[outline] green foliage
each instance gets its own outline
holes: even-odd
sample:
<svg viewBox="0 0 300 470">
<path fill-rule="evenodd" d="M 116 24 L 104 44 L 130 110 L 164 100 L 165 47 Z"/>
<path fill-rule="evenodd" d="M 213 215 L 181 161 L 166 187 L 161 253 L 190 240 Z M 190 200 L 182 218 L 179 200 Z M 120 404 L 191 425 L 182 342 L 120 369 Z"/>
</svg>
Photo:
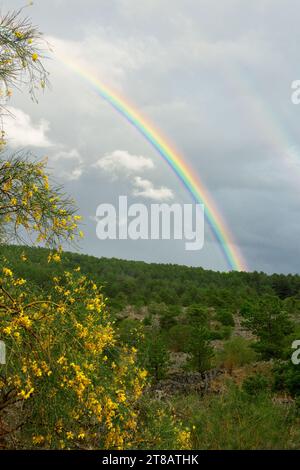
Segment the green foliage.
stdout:
<svg viewBox="0 0 300 470">
<path fill-rule="evenodd" d="M 182 324 L 178 324 L 169 329 L 168 333 L 167 338 L 169 348 L 175 352 L 186 352 L 188 343 L 190 343 L 192 334 L 192 328 L 190 325 Z"/>
<path fill-rule="evenodd" d="M 277 391 L 285 391 L 289 392 L 292 396 L 296 397 L 300 397 L 300 369 L 299 365 L 295 365 L 290 361 L 281 361 L 276 363 L 273 369 L 274 377 L 274 389 Z"/>
<path fill-rule="evenodd" d="M 10 96 L 11 88 L 20 86 L 20 84 L 27 85 L 32 98 L 36 98 L 36 93 L 37 89 L 45 88 L 47 82 L 48 74 L 45 69 L 41 60 L 43 56 L 45 43 L 42 39 L 42 34 L 34 27 L 29 19 L 23 18 L 21 14 L 22 10 L 9 12 L 5 15 L 1 15 L 0 22 L 0 51 L 1 55 L 0 68 L 0 80 L 4 85 L 7 95 Z"/>
<path fill-rule="evenodd" d="M 212 340 L 226 340 L 230 338 L 232 331 L 232 327 L 230 326 L 222 326 L 218 328 L 216 328 L 214 329 L 209 331 L 209 339 Z"/>
<path fill-rule="evenodd" d="M 216 319 L 221 322 L 224 326 L 234 326 L 234 319 L 232 314 L 229 310 L 225 309 L 218 309 L 216 315 Z"/>
<path fill-rule="evenodd" d="M 187 318 L 190 324 L 193 325 L 203 325 L 201 326 L 207 325 L 208 321 L 208 309 L 198 304 L 192 304 L 192 305 L 188 307 L 186 314 L 187 314 Z"/>
<path fill-rule="evenodd" d="M 144 332 L 143 326 L 138 321 L 131 319 L 127 318 L 122 320 L 118 323 L 118 332 L 121 343 L 127 344 L 128 346 L 138 348 L 142 340 Z"/>
<path fill-rule="evenodd" d="M 144 341 L 141 343 L 139 353 L 140 358 L 140 362 L 146 369 L 150 374 L 155 382 L 165 377 L 167 369 L 169 364 L 170 358 L 166 343 L 163 338 L 157 331 L 153 330 L 152 333 L 146 336 Z"/>
<path fill-rule="evenodd" d="M 230 372 L 232 371 L 234 367 L 239 367 L 249 363 L 254 362 L 257 356 L 255 352 L 251 347 L 251 343 L 245 339 L 241 337 L 235 337 L 224 343 L 224 349 L 218 353 L 217 361 L 221 367 L 223 367 Z"/>
<path fill-rule="evenodd" d="M 266 393 L 270 388 L 270 382 L 268 378 L 260 373 L 256 373 L 246 378 L 243 383 L 243 390 L 250 395 L 255 397 L 259 394 L 262 393 Z"/>
<path fill-rule="evenodd" d="M 252 396 L 240 390 L 237 386 L 231 385 L 221 396 L 209 395 L 201 399 L 197 396 L 190 396 L 184 401 L 179 398 L 175 402 L 175 408 L 179 408 L 183 420 L 192 429 L 192 449 L 214 450 L 279 449 L 291 448 L 295 450 L 299 448 L 300 433 L 298 423 L 295 418 L 295 406 L 287 407 L 280 407 L 272 402 L 271 397 L 267 394 L 259 394 L 254 401 Z"/>
<path fill-rule="evenodd" d="M 211 360 L 213 356 L 213 350 L 209 343 L 209 332 L 207 328 L 199 324 L 192 327 L 190 338 L 186 350 L 190 355 L 188 366 L 198 372 L 202 372 L 208 370 L 211 365 Z"/>
<path fill-rule="evenodd" d="M 181 309 L 177 306 L 168 306 L 160 315 L 160 325 L 162 330 L 168 330 L 175 325 L 176 325 L 176 318 L 179 314 Z"/>
<path fill-rule="evenodd" d="M 74 253 L 62 253 L 62 263 L 42 263 L 40 259 L 47 259 L 49 251 L 42 249 L 2 246 L 1 250 L 9 262 L 17 276 L 26 278 L 34 290 L 47 292 L 51 290 L 51 279 L 80 265 L 82 275 L 88 276 L 92 273 L 97 285 L 101 286 L 105 297 L 110 296 L 108 303 L 116 321 L 118 344 L 123 345 L 133 352 L 138 349 L 138 367 L 145 367 L 149 372 L 150 378 L 155 382 L 167 376 L 170 358 L 169 351 L 189 353 L 187 368 L 198 371 L 208 370 L 212 365 L 221 366 L 231 372 L 236 368 L 241 368 L 242 377 L 252 366 L 246 366 L 262 358 L 286 357 L 291 354 L 291 339 L 299 339 L 299 328 L 292 323 L 299 319 L 299 301 L 297 292 L 300 288 L 299 276 L 286 276 L 287 282 L 261 273 L 219 273 L 181 266 L 163 265 L 103 258 L 99 259 Z M 147 395 L 134 405 L 139 412 L 137 448 L 178 448 L 180 420 L 192 431 L 193 447 L 201 449 L 224 448 L 232 449 L 279 448 L 296 448 L 299 444 L 299 434 L 297 424 L 296 406 L 284 407 L 272 404 L 271 385 L 275 380 L 275 389 L 299 397 L 300 369 L 289 362 L 282 362 L 266 377 L 260 374 L 254 374 L 244 380 L 241 390 L 231 386 L 226 393 L 216 396 L 205 396 L 201 398 L 192 396 L 168 397 L 167 403 L 154 401 L 153 396 Z M 235 334 L 233 318 L 240 310 L 245 324 L 257 337 L 257 341 L 235 336 L 229 339 L 231 333 Z M 147 306 L 140 313 L 140 321 L 128 318 L 120 320 L 123 308 L 131 304 L 135 313 L 140 306 Z M 225 341 L 222 349 L 214 358 L 211 340 Z M 26 263 L 19 263 L 22 252 L 28 259 Z M 186 438 L 188 431 L 181 431 L 181 436 Z M 174 408 L 169 406 L 170 401 L 174 401 Z M 109 351 L 108 360 L 113 361 Z M 285 297 L 292 292 L 293 297 Z"/>
<path fill-rule="evenodd" d="M 139 407 L 139 434 L 140 436 L 138 449 L 172 450 L 177 449 L 190 449 L 190 432 L 185 429 L 184 425 L 178 417 L 176 411 L 170 402 L 171 401 L 164 402 L 156 400 L 146 395 L 141 401 Z M 180 417 L 180 410 L 177 411 Z"/>
<path fill-rule="evenodd" d="M 254 333 L 259 338 L 255 346 L 256 350 L 266 359 L 273 358 L 283 358 L 285 349 L 287 336 L 293 332 L 293 325 L 286 310 L 284 310 L 282 302 L 278 297 L 266 295 L 259 298 L 256 303 L 250 304 L 248 303 L 247 307 L 243 312 L 245 318 L 244 325 Z"/>
<path fill-rule="evenodd" d="M 11 270 L 0 257 L 0 335 L 5 341 L 8 352 L 6 366 L 0 366 L 0 422 L 14 415 L 17 421 L 14 426 L 11 421 L 6 423 L 6 434 L 13 434 L 18 427 L 18 446 L 30 448 L 36 445 L 49 449 L 85 447 L 98 448 L 125 447 L 132 441 L 137 426 L 135 405 L 141 394 L 147 372 L 137 367 L 136 349 L 130 348 L 119 341 L 109 314 L 106 310 L 103 296 L 96 284 L 90 281 L 77 270 L 54 279 L 52 290 L 45 292 L 37 290 L 23 279 L 16 278 Z"/>
<path fill-rule="evenodd" d="M 30 153 L 18 152 L 5 160 L 0 159 L 0 218 L 1 230 L 0 243 L 16 241 L 22 241 L 25 233 L 33 242 L 41 242 L 50 248 L 57 247 L 63 241 L 72 241 L 78 233 L 77 221 L 82 218 L 76 214 L 76 208 L 72 200 L 64 195 L 61 188 L 49 185 L 49 179 L 45 169 L 46 162 L 37 162 Z"/>
<path fill-rule="evenodd" d="M 188 307 L 196 303 L 204 308 L 210 307 L 219 310 L 226 309 L 233 313 L 239 310 L 244 311 L 248 301 L 249 307 L 253 311 L 253 305 L 257 303 L 258 297 L 267 294 L 276 295 L 272 285 L 274 276 L 269 276 L 263 273 L 239 273 L 235 272 L 225 273 L 211 271 L 192 267 L 158 264 L 149 264 L 138 261 L 130 261 L 115 259 L 101 258 L 73 253 L 64 253 L 63 259 L 63 270 L 71 270 L 80 264 L 82 273 L 93 278 L 98 283 L 103 286 L 103 290 L 108 299 L 109 304 L 120 310 L 126 306 L 140 304 L 149 306 L 149 312 L 159 316 L 164 304 Z M 23 247 L 28 259 L 26 269 L 31 280 L 40 285 L 38 276 L 46 286 L 48 278 L 57 274 L 57 269 L 62 269 L 58 266 L 39 266 L 39 275 L 37 274 L 37 268 L 41 251 L 30 248 Z M 25 267 L 19 263 L 14 252 L 20 248 L 1 246 L 2 251 L 14 265 L 14 270 L 23 277 Z M 287 278 L 293 292 L 300 292 L 300 276 L 294 275 Z M 167 288 L 176 294 L 170 302 L 166 302 L 164 292 Z"/>
</svg>

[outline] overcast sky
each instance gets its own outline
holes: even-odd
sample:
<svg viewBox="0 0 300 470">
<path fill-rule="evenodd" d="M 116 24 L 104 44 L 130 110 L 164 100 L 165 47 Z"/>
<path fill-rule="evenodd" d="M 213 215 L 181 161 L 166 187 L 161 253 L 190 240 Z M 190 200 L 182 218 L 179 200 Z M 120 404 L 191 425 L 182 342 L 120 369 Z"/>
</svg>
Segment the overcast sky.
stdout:
<svg viewBox="0 0 300 470">
<path fill-rule="evenodd" d="M 295 0 L 110 0 L 36 0 L 26 11 L 46 36 L 53 50 L 45 64 L 50 73 L 51 89 L 40 95 L 38 105 L 31 102 L 27 94 L 16 92 L 10 102 L 15 118 L 6 124 L 11 148 L 28 147 L 38 156 L 47 155 L 56 180 L 65 185 L 67 190 L 76 200 L 84 220 L 86 237 L 81 244 L 81 252 L 101 256 L 192 265 L 221 270 L 228 268 L 218 244 L 207 227 L 202 251 L 187 252 L 183 241 L 101 241 L 96 238 L 95 214 L 99 203 L 116 203 L 119 195 L 128 195 L 130 202 L 165 202 L 182 204 L 191 202 L 190 196 L 163 160 L 136 130 L 97 94 L 89 84 L 58 60 L 57 53 L 67 56 L 135 105 L 136 109 L 154 125 L 181 154 L 206 187 L 232 233 L 249 269 L 270 272 L 299 272 L 300 206 L 300 107 L 291 103 L 291 82 L 300 78 L 299 46 L 300 42 L 300 2 Z M 23 6 L 25 1 L 11 0 L 1 2 L 1 11 Z"/>
</svg>

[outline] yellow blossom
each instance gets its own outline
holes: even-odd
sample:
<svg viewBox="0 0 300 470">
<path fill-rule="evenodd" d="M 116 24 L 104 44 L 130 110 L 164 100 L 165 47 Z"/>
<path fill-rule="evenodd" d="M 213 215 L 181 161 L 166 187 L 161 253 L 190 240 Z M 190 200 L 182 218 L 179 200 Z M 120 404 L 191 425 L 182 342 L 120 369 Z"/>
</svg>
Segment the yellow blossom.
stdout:
<svg viewBox="0 0 300 470">
<path fill-rule="evenodd" d="M 33 444 L 36 445 L 42 444 L 45 440 L 45 438 L 43 436 L 39 435 L 35 436 L 33 436 L 32 439 Z"/>
<path fill-rule="evenodd" d="M 8 268 L 4 267 L 3 267 L 2 271 L 4 275 L 8 277 L 12 277 L 13 275 L 12 270 Z"/>
</svg>

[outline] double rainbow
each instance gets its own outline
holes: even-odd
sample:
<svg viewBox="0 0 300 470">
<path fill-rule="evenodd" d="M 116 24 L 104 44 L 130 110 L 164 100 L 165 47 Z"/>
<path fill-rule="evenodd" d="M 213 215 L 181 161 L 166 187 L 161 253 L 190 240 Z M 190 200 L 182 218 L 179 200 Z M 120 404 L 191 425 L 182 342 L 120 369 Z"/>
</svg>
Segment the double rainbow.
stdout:
<svg viewBox="0 0 300 470">
<path fill-rule="evenodd" d="M 225 222 L 218 211 L 208 191 L 200 180 L 187 165 L 184 160 L 166 141 L 139 113 L 136 109 L 123 98 L 110 88 L 103 84 L 99 79 L 82 67 L 68 58 L 60 56 L 57 56 L 63 64 L 67 66 L 74 72 L 93 86 L 94 90 L 135 127 L 167 163 L 181 181 L 196 203 L 204 204 L 205 210 L 205 217 L 216 239 L 219 243 L 229 269 L 241 271 L 247 270 L 245 262 Z"/>
</svg>

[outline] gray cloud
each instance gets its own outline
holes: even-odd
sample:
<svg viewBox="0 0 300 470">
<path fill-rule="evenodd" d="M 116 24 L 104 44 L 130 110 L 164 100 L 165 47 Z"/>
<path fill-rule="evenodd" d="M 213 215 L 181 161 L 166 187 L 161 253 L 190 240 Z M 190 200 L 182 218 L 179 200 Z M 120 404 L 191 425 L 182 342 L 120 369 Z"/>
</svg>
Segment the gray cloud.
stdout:
<svg viewBox="0 0 300 470">
<path fill-rule="evenodd" d="M 227 269 L 219 247 L 208 229 L 204 249 L 198 253 L 187 253 L 180 242 L 100 242 L 96 239 L 94 222 L 90 218 L 100 202 L 116 202 L 119 194 L 127 194 L 134 201 L 142 196 L 132 194 L 132 178 L 120 178 L 113 182 L 103 167 L 95 169 L 96 162 L 119 149 L 153 162 L 152 175 L 134 174 L 150 181 L 153 189 L 169 188 L 176 202 L 190 202 L 190 196 L 161 158 L 128 122 L 99 97 L 94 89 L 55 57 L 55 50 L 67 55 L 124 96 L 158 129 L 177 150 L 206 187 L 226 221 L 251 269 L 284 272 L 300 272 L 297 257 L 300 232 L 299 205 L 300 151 L 299 123 L 300 107 L 291 104 L 291 80 L 299 79 L 298 48 L 300 33 L 298 22 L 300 6 L 296 0 L 254 0 L 250 2 L 239 0 L 200 0 L 174 0 L 170 8 L 170 0 L 117 0 L 113 2 L 94 0 L 79 1 L 53 0 L 50 4 L 44 0 L 37 0 L 28 12 L 50 39 L 54 52 L 47 64 L 51 74 L 52 89 L 41 96 L 38 107 L 17 91 L 9 104 L 28 117 L 31 131 L 35 129 L 41 140 L 36 155 L 48 154 L 50 167 L 78 202 L 86 221 L 86 238 L 81 249 L 92 254 L 168 262 L 177 262 L 221 269 Z M 12 0 L 3 3 L 3 9 L 22 6 L 24 2 Z"/>
</svg>

